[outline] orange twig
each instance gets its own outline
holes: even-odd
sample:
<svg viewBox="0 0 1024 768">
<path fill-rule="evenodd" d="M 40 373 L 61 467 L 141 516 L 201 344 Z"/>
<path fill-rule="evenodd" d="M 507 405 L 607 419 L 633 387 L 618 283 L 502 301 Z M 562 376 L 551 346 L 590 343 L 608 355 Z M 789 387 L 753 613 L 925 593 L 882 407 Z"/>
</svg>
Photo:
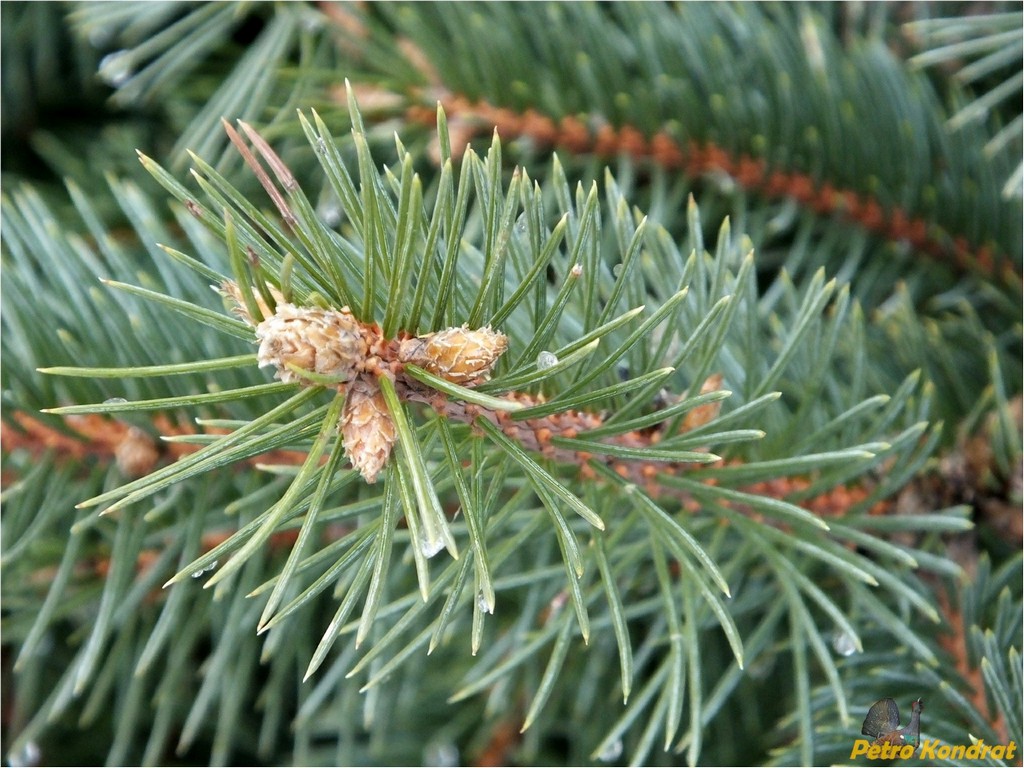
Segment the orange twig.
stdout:
<svg viewBox="0 0 1024 768">
<path fill-rule="evenodd" d="M 456 146 L 456 142 L 467 143 L 473 134 L 495 130 L 504 138 L 528 137 L 539 146 L 564 149 L 576 154 L 593 154 L 604 159 L 624 154 L 639 160 L 649 160 L 667 169 L 679 171 L 692 178 L 714 173 L 723 173 L 733 178 L 740 186 L 771 199 L 788 197 L 824 216 L 838 216 L 888 240 L 907 242 L 916 250 L 939 260 L 949 259 L 954 269 L 960 272 L 975 272 L 1013 284 L 1020 282 L 1018 270 L 1011 259 L 998 256 L 991 246 L 971 244 L 963 236 L 954 236 L 922 218 L 912 216 L 896 205 L 885 209 L 873 198 L 851 190 L 836 189 L 830 182 L 819 182 L 807 174 L 769 169 L 765 160 L 747 155 L 734 156 L 710 142 L 687 141 L 684 146 L 664 130 L 649 137 L 632 126 L 614 127 L 606 123 L 593 130 L 582 119 L 567 115 L 556 121 L 531 109 L 519 113 L 481 101 L 473 101 L 457 94 L 442 94 L 440 101 L 449 119 L 449 126 L 458 126 L 452 137 L 452 156 L 461 156 L 464 147 Z M 435 109 L 417 104 L 406 108 L 407 119 L 432 127 L 436 119 Z"/>
<path fill-rule="evenodd" d="M 60 431 L 25 412 L 14 412 L 12 416 L 18 428 L 5 421 L 0 426 L 0 437 L 5 451 L 25 450 L 38 455 L 50 450 L 63 460 L 79 461 L 90 458 L 101 461 L 117 461 L 120 468 L 128 474 L 125 459 L 127 445 L 153 460 L 144 466 L 141 462 L 130 465 L 136 471 L 130 476 L 141 476 L 155 469 L 160 460 L 170 461 L 197 450 L 200 446 L 183 443 L 164 443 L 156 450 L 157 442 L 140 430 L 110 418 L 97 415 L 65 417 L 78 438 Z M 401 377 L 400 393 L 407 401 L 423 403 L 452 420 L 471 424 L 479 417 L 485 418 L 527 449 L 557 461 L 576 464 L 586 474 L 588 461 L 597 457 L 590 453 L 560 448 L 551 443 L 554 436 L 571 437 L 602 424 L 597 414 L 569 410 L 543 418 L 514 421 L 507 413 L 488 410 L 476 405 L 455 401 L 410 379 Z M 631 480 L 657 496 L 674 495 L 657 481 L 658 474 L 674 474 L 692 469 L 691 465 L 635 460 L 610 460 L 606 462 L 618 474 Z M 869 496 L 870 489 L 862 486 L 840 486 L 799 502 L 802 506 L 823 517 L 839 517 Z M 747 492 L 776 499 L 788 499 L 805 492 L 811 481 L 807 478 L 781 478 L 752 484 L 742 489 Z M 304 451 L 278 450 L 248 458 L 246 464 L 299 465 L 308 456 Z M 658 442 L 661 433 L 631 432 L 614 438 L 616 444 L 641 448 Z M 170 436 L 195 433 L 191 427 L 177 425 L 162 414 L 153 418 L 154 431 Z M 505 396 L 527 406 L 538 404 L 541 400 L 532 395 L 513 393 Z M 684 430 L 694 428 L 716 414 L 708 411 L 684 424 Z M 886 514 L 892 505 L 879 501 L 871 510 L 871 514 Z M 147 451 L 134 445 L 144 440 L 143 447 L 150 446 Z"/>
<path fill-rule="evenodd" d="M 10 415 L 15 424 L 5 421 L 0 424 L 0 441 L 5 452 L 24 450 L 36 455 L 50 451 L 63 459 L 80 461 L 91 458 L 99 461 L 115 460 L 124 474 L 130 477 L 140 477 L 152 471 L 162 459 L 172 461 L 198 450 L 202 446 L 185 443 L 159 443 L 146 432 L 116 419 L 95 414 L 64 416 L 64 422 L 71 429 L 70 433 L 59 430 L 31 414 L 16 410 Z M 250 464 L 300 464 L 305 458 L 305 452 L 278 450 L 251 457 L 246 461 Z M 156 414 L 152 420 L 153 433 L 174 436 L 195 434 L 196 430 L 187 425 L 179 425 L 163 414 Z M 208 434 L 225 434 L 227 430 L 210 430 Z"/>
<path fill-rule="evenodd" d="M 522 740 L 522 736 L 518 726 L 518 717 L 503 720 L 495 724 L 488 742 L 474 759 L 472 764 L 481 768 L 510 765 L 512 754 Z"/>
<path fill-rule="evenodd" d="M 969 699 L 979 713 L 990 723 L 997 734 L 1001 743 L 1006 743 L 1009 738 L 1006 723 L 1000 711 L 990 711 L 985 693 L 985 684 L 980 668 L 971 664 L 967 641 L 967 631 L 962 614 L 953 604 L 949 596 L 944 589 L 937 589 L 936 594 L 947 632 L 938 635 L 938 640 L 943 649 L 953 658 L 957 673 L 970 684 L 971 691 Z"/>
</svg>

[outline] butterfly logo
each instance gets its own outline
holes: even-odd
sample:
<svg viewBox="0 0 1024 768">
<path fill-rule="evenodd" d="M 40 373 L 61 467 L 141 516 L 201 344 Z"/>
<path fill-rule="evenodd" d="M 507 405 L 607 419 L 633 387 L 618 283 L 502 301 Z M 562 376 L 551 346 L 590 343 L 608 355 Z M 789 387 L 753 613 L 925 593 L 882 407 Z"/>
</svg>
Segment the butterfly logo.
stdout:
<svg viewBox="0 0 1024 768">
<path fill-rule="evenodd" d="M 900 714 L 895 699 L 885 698 L 874 703 L 870 708 L 862 726 L 862 734 L 874 739 L 873 745 L 887 745 L 896 746 L 911 745 L 916 749 L 920 744 L 920 719 L 923 708 L 923 702 L 920 698 L 911 703 L 911 715 L 909 723 L 900 729 Z"/>
</svg>

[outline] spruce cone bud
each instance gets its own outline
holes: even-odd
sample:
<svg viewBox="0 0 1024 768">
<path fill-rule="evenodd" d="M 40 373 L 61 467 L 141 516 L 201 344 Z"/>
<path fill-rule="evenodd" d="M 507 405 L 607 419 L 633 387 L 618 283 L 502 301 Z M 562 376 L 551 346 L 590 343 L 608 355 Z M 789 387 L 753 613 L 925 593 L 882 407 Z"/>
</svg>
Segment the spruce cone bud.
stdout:
<svg viewBox="0 0 1024 768">
<path fill-rule="evenodd" d="M 339 383 L 351 380 L 357 373 L 357 366 L 367 357 L 368 345 L 361 325 L 345 307 L 341 310 L 328 310 L 283 303 L 278 305 L 275 314 L 256 326 L 256 337 L 260 344 L 258 355 L 259 367 L 274 365 L 277 370 L 274 377 L 286 382 L 305 382 L 303 378 L 286 367 L 289 363 L 303 370 L 338 378 Z"/>
<path fill-rule="evenodd" d="M 142 430 L 134 426 L 130 426 L 115 448 L 115 461 L 118 467 L 127 477 L 134 478 L 141 477 L 151 472 L 159 459 L 159 452 L 153 439 Z"/>
<path fill-rule="evenodd" d="M 686 413 L 680 432 L 687 432 L 709 423 L 719 416 L 722 406 L 722 401 L 715 401 L 694 408 Z M 707 377 L 700 390 L 700 394 L 706 394 L 720 389 L 723 382 L 723 376 L 719 372 Z"/>
<path fill-rule="evenodd" d="M 231 280 L 225 280 L 218 286 L 212 286 L 222 295 L 234 304 L 232 308 L 233 313 L 250 325 L 258 324 L 248 311 L 237 283 Z M 255 299 L 258 307 L 262 314 L 263 318 L 270 318 L 273 314 L 260 294 L 255 291 Z M 267 283 L 267 288 L 277 304 L 284 303 L 284 297 L 278 289 Z"/>
<path fill-rule="evenodd" d="M 473 331 L 463 326 L 443 330 L 403 341 L 400 345 L 398 355 L 400 362 L 416 365 L 453 383 L 460 384 L 479 383 L 488 380 L 490 372 L 500 356 L 506 351 L 508 343 L 506 336 L 487 327 Z"/>
<path fill-rule="evenodd" d="M 364 375 L 354 379 L 349 386 L 339 426 L 346 454 L 353 465 L 368 483 L 374 483 L 387 462 L 396 439 L 395 425 L 387 409 L 385 400 L 375 378 Z"/>
</svg>

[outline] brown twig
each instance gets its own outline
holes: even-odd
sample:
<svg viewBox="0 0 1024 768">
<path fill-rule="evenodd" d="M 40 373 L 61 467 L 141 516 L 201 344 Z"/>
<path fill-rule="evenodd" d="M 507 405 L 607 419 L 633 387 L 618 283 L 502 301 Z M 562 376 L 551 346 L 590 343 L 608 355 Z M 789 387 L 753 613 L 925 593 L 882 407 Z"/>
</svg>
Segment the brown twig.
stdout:
<svg viewBox="0 0 1024 768">
<path fill-rule="evenodd" d="M 969 699 L 975 708 L 998 735 L 1000 743 L 1007 743 L 1009 739 L 1006 721 L 998 708 L 990 710 L 985 692 L 986 688 L 980 668 L 971 663 L 967 639 L 968 628 L 965 624 L 963 615 L 956 607 L 945 589 L 939 588 L 936 592 L 939 609 L 943 617 L 946 631 L 938 636 L 939 644 L 953 660 L 956 672 L 969 683 L 970 691 Z"/>
<path fill-rule="evenodd" d="M 439 100 L 448 118 L 453 157 L 460 157 L 472 136 L 496 130 L 502 138 L 529 137 L 537 146 L 563 149 L 575 154 L 590 154 L 606 159 L 624 155 L 651 162 L 694 179 L 710 174 L 726 174 L 742 187 L 770 199 L 790 198 L 822 216 L 838 216 L 888 240 L 908 242 L 914 249 L 938 260 L 948 261 L 956 271 L 1000 279 L 1010 285 L 1020 284 L 1020 274 L 1012 259 L 998 255 L 992 246 L 971 244 L 965 237 L 951 235 L 934 223 L 909 214 L 899 206 L 885 207 L 871 196 L 835 187 L 829 181 L 820 182 L 808 174 L 769 168 L 767 161 L 744 154 L 736 156 L 710 142 L 686 141 L 684 145 L 664 130 L 649 136 L 634 127 L 603 124 L 594 130 L 580 117 L 564 116 L 558 121 L 531 108 L 521 112 L 441 91 Z M 434 108 L 415 103 L 405 110 L 408 120 L 432 127 L 437 120 Z M 412 100 L 438 96 L 436 89 L 428 93 L 413 93 Z"/>
<path fill-rule="evenodd" d="M 6 451 L 24 450 L 38 456 L 51 451 L 60 461 L 116 460 L 122 470 L 126 443 L 135 443 L 142 434 L 150 447 L 158 444 L 143 431 L 112 418 L 95 415 L 65 417 L 66 423 L 76 431 L 77 437 L 63 432 L 20 410 L 11 415 L 17 427 L 5 421 L 0 426 L 0 438 Z M 594 458 L 593 453 L 564 449 L 553 445 L 552 436 L 571 437 L 602 424 L 597 414 L 570 410 L 539 419 L 512 420 L 505 412 L 489 410 L 476 405 L 450 400 L 442 394 L 403 376 L 400 380 L 399 394 L 409 402 L 423 403 L 452 420 L 471 424 L 478 418 L 485 418 L 527 449 L 557 461 L 576 464 L 585 475 L 588 461 Z M 655 496 L 677 495 L 657 482 L 659 474 L 673 474 L 691 469 L 691 465 L 637 460 L 608 460 L 608 464 L 618 474 L 640 484 Z M 868 497 L 872 489 L 866 484 L 833 488 L 800 502 L 802 506 L 823 517 L 839 517 Z M 744 487 L 745 492 L 778 499 L 788 499 L 803 494 L 812 482 L 809 477 L 794 477 L 764 481 Z M 162 444 L 160 451 L 145 452 L 154 459 L 144 465 L 135 463 L 135 478 L 151 471 L 162 461 L 171 461 L 200 449 L 198 445 L 176 442 Z M 287 466 L 301 465 L 308 454 L 294 450 L 276 450 L 245 459 L 245 465 L 269 464 Z M 153 430 L 167 437 L 196 434 L 191 427 L 178 425 L 159 413 L 153 419 Z M 615 444 L 641 447 L 658 443 L 658 433 L 630 432 L 615 439 Z M 532 395 L 514 393 L 505 396 L 527 406 L 543 402 Z M 886 514 L 891 506 L 885 501 L 873 505 L 871 514 Z M 205 434 L 225 434 L 225 430 L 210 430 Z"/>
<path fill-rule="evenodd" d="M 517 714 L 515 717 L 509 717 L 497 722 L 492 729 L 490 738 L 473 760 L 472 765 L 482 768 L 489 768 L 493 766 L 506 766 L 511 764 L 512 754 L 522 740 L 522 736 L 519 726 L 521 719 Z"/>
<path fill-rule="evenodd" d="M 60 459 L 78 461 L 89 459 L 101 461 L 114 460 L 127 477 L 140 477 L 152 471 L 162 461 L 172 461 L 200 449 L 199 445 L 177 442 L 158 443 L 149 433 L 119 420 L 95 414 L 65 416 L 64 421 L 70 431 L 62 431 L 25 411 L 13 411 L 10 416 L 14 423 L 5 420 L 0 425 L 0 440 L 6 453 L 22 450 L 38 456 L 50 451 Z M 300 451 L 277 450 L 256 455 L 246 460 L 246 464 L 301 464 L 307 453 Z M 152 433 L 171 437 L 198 434 L 191 426 L 178 424 L 163 414 L 155 414 L 152 421 Z M 227 434 L 227 430 L 211 429 L 202 434 Z"/>
</svg>

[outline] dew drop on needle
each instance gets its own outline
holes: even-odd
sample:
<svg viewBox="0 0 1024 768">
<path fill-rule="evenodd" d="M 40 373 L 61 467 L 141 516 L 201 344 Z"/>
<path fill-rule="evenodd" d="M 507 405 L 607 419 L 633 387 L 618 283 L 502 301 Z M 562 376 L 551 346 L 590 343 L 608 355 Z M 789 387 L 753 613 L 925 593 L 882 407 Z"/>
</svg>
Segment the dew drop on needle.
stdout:
<svg viewBox="0 0 1024 768">
<path fill-rule="evenodd" d="M 121 50 L 106 55 L 100 62 L 98 69 L 99 77 L 108 85 L 116 88 L 125 84 L 134 74 L 131 52 L 127 50 Z"/>
<path fill-rule="evenodd" d="M 832 640 L 832 646 L 836 653 L 844 657 L 848 657 L 857 652 L 857 646 L 855 638 L 847 632 L 839 631 L 834 634 Z"/>
<path fill-rule="evenodd" d="M 420 550 L 425 557 L 431 558 L 445 548 L 445 543 L 441 538 L 431 541 L 423 537 L 420 541 Z"/>
<path fill-rule="evenodd" d="M 558 364 L 559 360 L 556 354 L 547 351 L 543 351 L 538 354 L 536 365 L 539 370 L 543 370 L 548 369 Z"/>
<path fill-rule="evenodd" d="M 611 762 L 617 760 L 621 754 L 623 749 L 623 743 L 621 739 L 616 739 L 605 746 L 597 756 L 597 760 L 601 762 Z"/>
<path fill-rule="evenodd" d="M 191 573 L 191 577 L 195 579 L 202 577 L 202 575 L 216 568 L 218 564 L 218 560 L 215 560 L 203 568 L 198 570 Z"/>
<path fill-rule="evenodd" d="M 485 593 L 482 591 L 477 593 L 476 599 L 479 610 L 483 613 L 493 614 L 493 607 L 489 602 Z"/>
</svg>

